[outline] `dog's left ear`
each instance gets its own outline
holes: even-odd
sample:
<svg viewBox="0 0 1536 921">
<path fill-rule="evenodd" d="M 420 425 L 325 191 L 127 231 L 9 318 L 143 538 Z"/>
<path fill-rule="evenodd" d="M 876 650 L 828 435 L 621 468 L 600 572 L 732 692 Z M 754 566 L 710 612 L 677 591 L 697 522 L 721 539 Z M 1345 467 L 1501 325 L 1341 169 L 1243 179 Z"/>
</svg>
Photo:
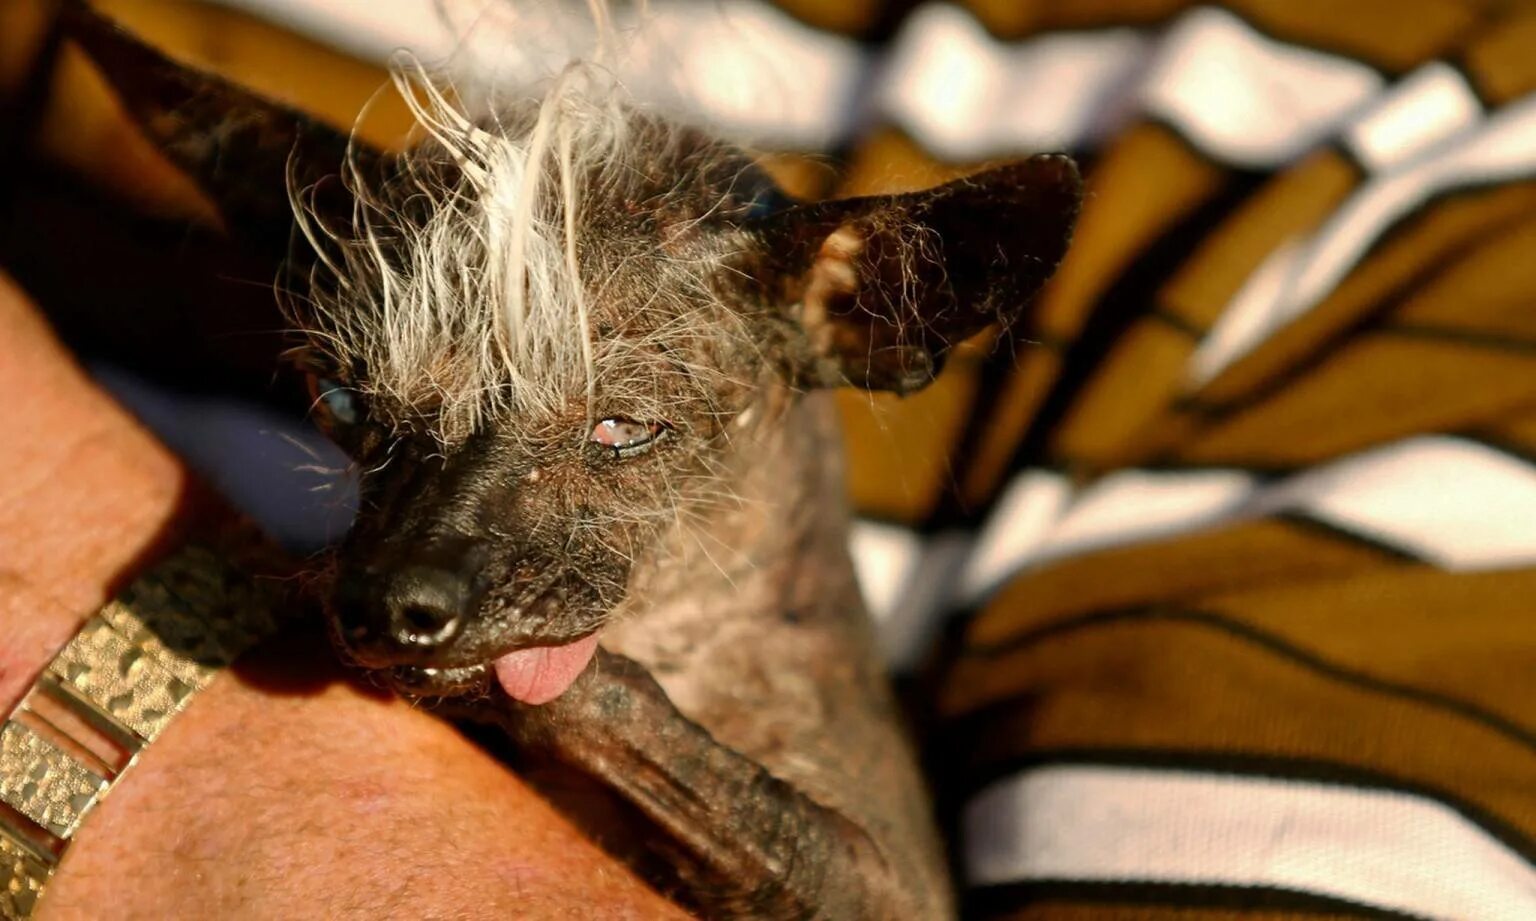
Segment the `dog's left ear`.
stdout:
<svg viewBox="0 0 1536 921">
<path fill-rule="evenodd" d="M 101 70 L 129 113 L 155 146 L 188 174 L 215 204 L 230 233 L 279 262 L 288 255 L 294 219 L 288 194 L 289 183 L 313 196 L 317 212 L 350 218 L 353 200 L 340 178 L 345 163 L 353 162 L 362 176 L 373 180 L 387 168 L 386 155 L 303 113 L 260 96 L 218 76 L 184 66 L 151 47 L 78 0 L 67 0 L 63 13 L 66 36 L 76 41 Z"/>
<path fill-rule="evenodd" d="M 1081 201 L 1081 181 L 1074 162 L 1064 155 L 1045 155 L 990 170 L 928 190 L 909 194 L 836 200 L 790 207 L 748 222 L 760 269 L 754 273 L 804 330 L 805 353 L 791 357 L 795 379 L 809 386 L 853 385 L 902 393 L 921 388 L 934 378 L 950 348 L 994 322 L 1006 326 L 1023 313 L 1064 255 Z"/>
</svg>

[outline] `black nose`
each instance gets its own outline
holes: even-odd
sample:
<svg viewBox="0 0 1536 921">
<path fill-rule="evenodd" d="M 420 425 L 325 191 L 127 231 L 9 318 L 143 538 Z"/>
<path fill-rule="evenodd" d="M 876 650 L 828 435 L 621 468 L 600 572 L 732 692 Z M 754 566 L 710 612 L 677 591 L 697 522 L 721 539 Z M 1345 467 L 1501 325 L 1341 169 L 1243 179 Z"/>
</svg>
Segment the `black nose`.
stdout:
<svg viewBox="0 0 1536 921">
<path fill-rule="evenodd" d="M 387 616 L 387 629 L 393 642 L 402 648 L 433 649 L 446 645 L 459 634 L 468 615 L 473 593 L 471 581 L 458 572 L 428 564 L 416 564 L 399 569 L 390 579 L 382 600 Z"/>
<path fill-rule="evenodd" d="M 337 638 L 357 663 L 372 668 L 400 665 L 435 665 L 476 614 L 480 601 L 485 550 L 478 542 L 468 540 L 440 541 L 410 546 L 389 554 L 343 560 L 331 606 Z"/>
</svg>

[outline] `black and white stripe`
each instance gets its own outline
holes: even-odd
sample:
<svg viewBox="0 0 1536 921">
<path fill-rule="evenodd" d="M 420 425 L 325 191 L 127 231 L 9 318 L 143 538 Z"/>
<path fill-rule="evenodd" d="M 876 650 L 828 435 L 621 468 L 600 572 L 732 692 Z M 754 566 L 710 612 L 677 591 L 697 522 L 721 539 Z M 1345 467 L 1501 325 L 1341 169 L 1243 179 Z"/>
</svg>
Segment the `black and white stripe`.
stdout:
<svg viewBox="0 0 1536 921">
<path fill-rule="evenodd" d="M 1009 485 L 980 534 L 959 587 L 961 604 L 973 605 L 1023 570 L 1075 555 L 1263 517 L 1302 517 L 1392 548 L 1405 555 L 1448 570 L 1476 570 L 1536 564 L 1536 467 L 1525 459 L 1471 439 L 1441 435 L 1411 437 L 1278 478 L 1230 468 L 1116 471 L 1075 492 L 1064 475 L 1041 469 L 1022 471 Z"/>
<path fill-rule="evenodd" d="M 1064 880 L 1112 883 L 1140 882 L 1275 889 L 1318 895 L 1428 918 L 1515 921 L 1536 916 L 1536 866 L 1461 813 L 1433 799 L 1392 790 L 1351 787 L 1318 782 L 1168 769 L 1085 764 L 1041 766 L 998 780 L 969 800 L 963 818 L 964 867 L 968 883 L 985 886 L 1032 880 Z"/>
</svg>

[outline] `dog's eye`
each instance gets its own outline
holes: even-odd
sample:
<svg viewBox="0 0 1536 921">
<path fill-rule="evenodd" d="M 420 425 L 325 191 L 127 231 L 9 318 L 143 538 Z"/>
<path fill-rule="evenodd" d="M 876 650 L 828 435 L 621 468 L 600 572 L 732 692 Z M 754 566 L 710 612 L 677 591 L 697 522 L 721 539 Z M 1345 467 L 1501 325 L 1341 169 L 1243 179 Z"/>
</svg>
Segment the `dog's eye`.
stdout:
<svg viewBox="0 0 1536 921">
<path fill-rule="evenodd" d="M 311 374 L 309 378 L 309 387 L 314 407 L 323 414 L 325 422 L 337 426 L 349 427 L 358 424 L 362 417 L 361 401 L 356 391 L 333 379 Z"/>
<path fill-rule="evenodd" d="M 670 430 L 663 422 L 643 422 L 616 417 L 601 420 L 593 428 L 589 439 L 592 443 L 611 450 L 619 457 L 631 457 L 645 452 L 666 436 Z"/>
<path fill-rule="evenodd" d="M 745 217 L 750 220 L 763 218 L 776 213 L 792 205 L 793 201 L 775 186 L 771 184 L 759 191 L 744 202 L 743 208 Z"/>
</svg>

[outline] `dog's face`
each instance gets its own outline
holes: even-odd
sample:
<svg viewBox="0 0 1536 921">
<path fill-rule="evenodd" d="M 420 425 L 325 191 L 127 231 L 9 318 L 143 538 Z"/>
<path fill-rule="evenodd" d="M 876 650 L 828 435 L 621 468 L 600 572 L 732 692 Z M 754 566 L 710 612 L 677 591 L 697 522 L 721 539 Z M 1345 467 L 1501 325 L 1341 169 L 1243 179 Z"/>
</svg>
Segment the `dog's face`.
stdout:
<svg viewBox="0 0 1536 921">
<path fill-rule="evenodd" d="M 738 149 L 622 112 L 623 127 L 578 124 L 570 131 L 598 156 L 509 163 L 504 149 L 523 142 L 468 134 L 455 146 L 418 151 L 339 233 L 309 234 L 336 277 L 317 285 L 295 320 L 308 331 L 316 413 L 362 471 L 361 513 L 337 560 L 330 609 L 334 637 L 347 657 L 416 696 L 474 693 L 496 677 L 509 693 L 535 704 L 558 694 L 582 669 L 605 622 L 625 598 L 637 566 L 664 564 L 659 550 L 679 527 L 708 529 L 712 511 L 731 503 L 748 421 L 755 437 L 784 418 L 779 410 L 804 387 L 852 385 L 905 392 L 931 381 L 949 346 L 991 323 L 1014 318 L 1061 257 L 1079 194 L 1076 172 L 1066 158 L 1043 157 L 912 195 L 795 205 Z M 541 188 L 549 193 L 521 213 L 518 206 Z M 530 114 L 518 139 L 538 131 Z"/>
<path fill-rule="evenodd" d="M 625 595 L 633 567 L 653 558 L 669 530 L 707 521 L 713 509 L 732 501 L 729 475 L 739 422 L 792 385 L 784 364 L 798 330 L 752 273 L 758 222 L 786 205 L 773 183 L 737 152 L 650 122 L 629 125 L 628 180 L 614 179 L 609 161 L 584 170 L 574 199 L 560 198 L 534 220 L 554 240 L 523 264 L 525 292 L 518 331 L 506 320 L 510 305 L 444 304 L 457 297 L 502 298 L 506 268 L 480 249 L 496 232 L 496 189 L 441 193 L 479 196 L 480 206 L 410 211 L 420 186 L 447 189 L 464 178 L 453 159 L 418 153 L 408 178 L 376 195 L 384 243 L 354 250 L 336 301 L 300 322 L 315 332 L 306 351 L 317 419 L 357 462 L 362 484 L 360 513 L 338 556 L 330 609 L 334 637 L 347 656 L 403 692 L 438 695 L 485 688 L 497 664 L 560 674 L 579 669 L 595 635 Z M 385 286 L 393 286 L 392 323 L 413 327 L 408 336 L 355 321 L 360 311 L 382 312 Z M 572 200 L 574 247 L 564 247 L 566 201 Z M 521 693 L 540 700 L 559 688 L 551 679 Z"/>
</svg>

